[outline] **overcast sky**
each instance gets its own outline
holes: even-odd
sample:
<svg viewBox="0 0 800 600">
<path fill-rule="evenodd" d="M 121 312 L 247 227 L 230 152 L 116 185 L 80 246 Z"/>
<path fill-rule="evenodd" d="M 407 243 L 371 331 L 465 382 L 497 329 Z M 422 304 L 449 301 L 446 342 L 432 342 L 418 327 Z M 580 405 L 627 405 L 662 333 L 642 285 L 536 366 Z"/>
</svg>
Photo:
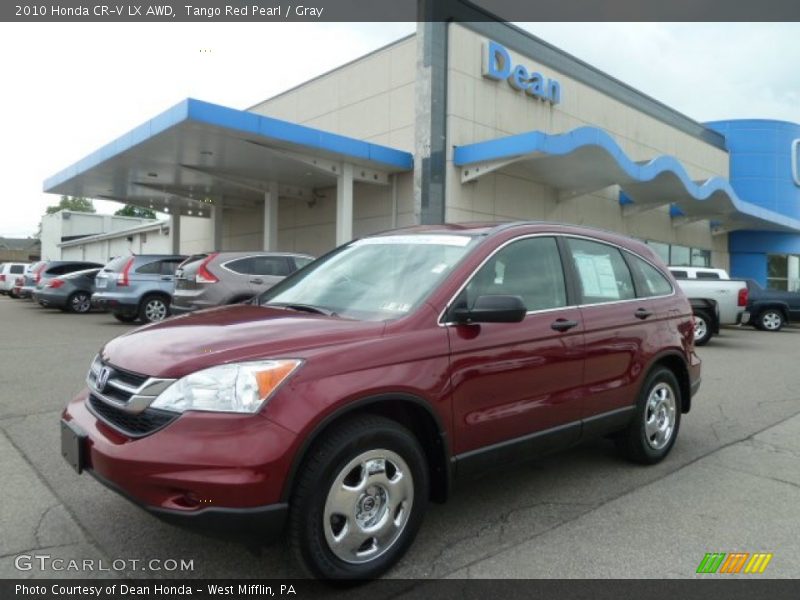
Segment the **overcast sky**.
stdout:
<svg viewBox="0 0 800 600">
<path fill-rule="evenodd" d="M 2 180 L 1 236 L 23 237 L 34 233 L 46 206 L 58 202 L 58 197 L 41 193 L 43 180 L 183 99 L 190 97 L 242 109 L 414 31 L 415 24 L 390 23 L 372 24 L 230 24 L 226 23 L 128 24 L 66 24 L 0 23 L 0 176 Z M 800 122 L 800 24 L 730 24 L 539 23 L 523 25 L 526 29 L 699 121 L 732 118 L 771 118 Z M 114 212 L 120 204 L 96 201 L 99 212 Z"/>
</svg>

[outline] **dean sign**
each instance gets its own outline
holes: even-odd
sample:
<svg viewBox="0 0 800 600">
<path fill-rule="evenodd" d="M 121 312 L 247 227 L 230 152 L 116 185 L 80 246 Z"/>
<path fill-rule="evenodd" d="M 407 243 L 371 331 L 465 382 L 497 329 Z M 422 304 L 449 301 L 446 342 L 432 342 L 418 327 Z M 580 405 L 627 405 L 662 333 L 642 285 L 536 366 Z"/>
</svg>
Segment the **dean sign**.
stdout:
<svg viewBox="0 0 800 600">
<path fill-rule="evenodd" d="M 495 80 L 506 79 L 512 88 L 519 90 L 532 97 L 557 105 L 561 99 L 561 87 L 558 81 L 546 78 L 543 74 L 535 71 L 530 71 L 522 64 L 513 66 L 509 52 L 505 47 L 495 41 L 488 41 L 483 44 L 483 51 L 482 72 L 484 77 Z"/>
</svg>

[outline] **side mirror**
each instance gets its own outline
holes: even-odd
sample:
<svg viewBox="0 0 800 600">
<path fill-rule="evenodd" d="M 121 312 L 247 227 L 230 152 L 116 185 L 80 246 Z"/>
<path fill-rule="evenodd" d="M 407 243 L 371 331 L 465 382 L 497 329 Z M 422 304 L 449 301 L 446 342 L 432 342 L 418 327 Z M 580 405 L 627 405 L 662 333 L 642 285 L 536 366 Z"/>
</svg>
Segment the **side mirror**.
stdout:
<svg viewBox="0 0 800 600">
<path fill-rule="evenodd" d="M 454 322 L 463 323 L 515 323 L 524 320 L 527 310 L 520 296 L 506 295 L 485 295 L 478 297 L 472 309 L 460 307 L 455 309 L 452 314 Z"/>
</svg>

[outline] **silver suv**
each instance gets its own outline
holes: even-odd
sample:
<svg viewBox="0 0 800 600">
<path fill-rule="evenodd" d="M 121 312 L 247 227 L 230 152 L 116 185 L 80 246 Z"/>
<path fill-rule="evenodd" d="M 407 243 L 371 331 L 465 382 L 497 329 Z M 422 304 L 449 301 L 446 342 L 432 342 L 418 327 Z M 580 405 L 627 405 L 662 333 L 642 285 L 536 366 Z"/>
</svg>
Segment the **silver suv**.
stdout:
<svg viewBox="0 0 800 600">
<path fill-rule="evenodd" d="M 181 265 L 176 273 L 176 284 L 172 299 L 172 313 L 178 314 L 200 309 L 241 302 L 265 291 L 292 273 L 313 261 L 312 257 L 299 254 L 251 251 L 247 252 L 217 252 L 192 255 Z"/>
<path fill-rule="evenodd" d="M 187 257 L 179 255 L 134 255 L 115 258 L 98 273 L 95 282 L 96 291 L 92 296 L 92 306 L 110 310 L 118 321 L 129 323 L 138 319 L 146 323 L 162 320 L 170 315 L 171 296 L 174 290 L 174 278 L 177 267 Z"/>
</svg>

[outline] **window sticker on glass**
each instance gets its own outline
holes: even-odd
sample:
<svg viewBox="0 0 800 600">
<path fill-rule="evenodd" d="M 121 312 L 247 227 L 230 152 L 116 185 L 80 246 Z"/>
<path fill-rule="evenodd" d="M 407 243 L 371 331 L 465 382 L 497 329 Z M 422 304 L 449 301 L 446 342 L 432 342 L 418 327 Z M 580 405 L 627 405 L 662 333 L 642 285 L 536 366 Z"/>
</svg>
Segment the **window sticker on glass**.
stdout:
<svg viewBox="0 0 800 600">
<path fill-rule="evenodd" d="M 449 266 L 445 263 L 440 263 L 436 265 L 431 269 L 431 272 L 435 274 L 439 274 L 446 270 Z"/>
<path fill-rule="evenodd" d="M 428 235 L 407 235 L 381 236 L 363 239 L 353 242 L 352 246 L 375 245 L 387 245 L 410 244 L 424 245 L 428 244 L 464 247 L 468 245 L 472 238 L 468 236 L 440 234 L 432 234 Z"/>
<path fill-rule="evenodd" d="M 613 268 L 611 257 L 607 255 L 594 255 L 579 253 L 575 253 L 574 258 L 582 282 L 584 295 L 589 296 L 613 299 L 620 299 L 620 294 Z"/>
<path fill-rule="evenodd" d="M 409 311 L 412 305 L 408 303 L 390 302 L 385 302 L 379 309 L 390 312 L 400 312 L 404 313 Z"/>
</svg>

